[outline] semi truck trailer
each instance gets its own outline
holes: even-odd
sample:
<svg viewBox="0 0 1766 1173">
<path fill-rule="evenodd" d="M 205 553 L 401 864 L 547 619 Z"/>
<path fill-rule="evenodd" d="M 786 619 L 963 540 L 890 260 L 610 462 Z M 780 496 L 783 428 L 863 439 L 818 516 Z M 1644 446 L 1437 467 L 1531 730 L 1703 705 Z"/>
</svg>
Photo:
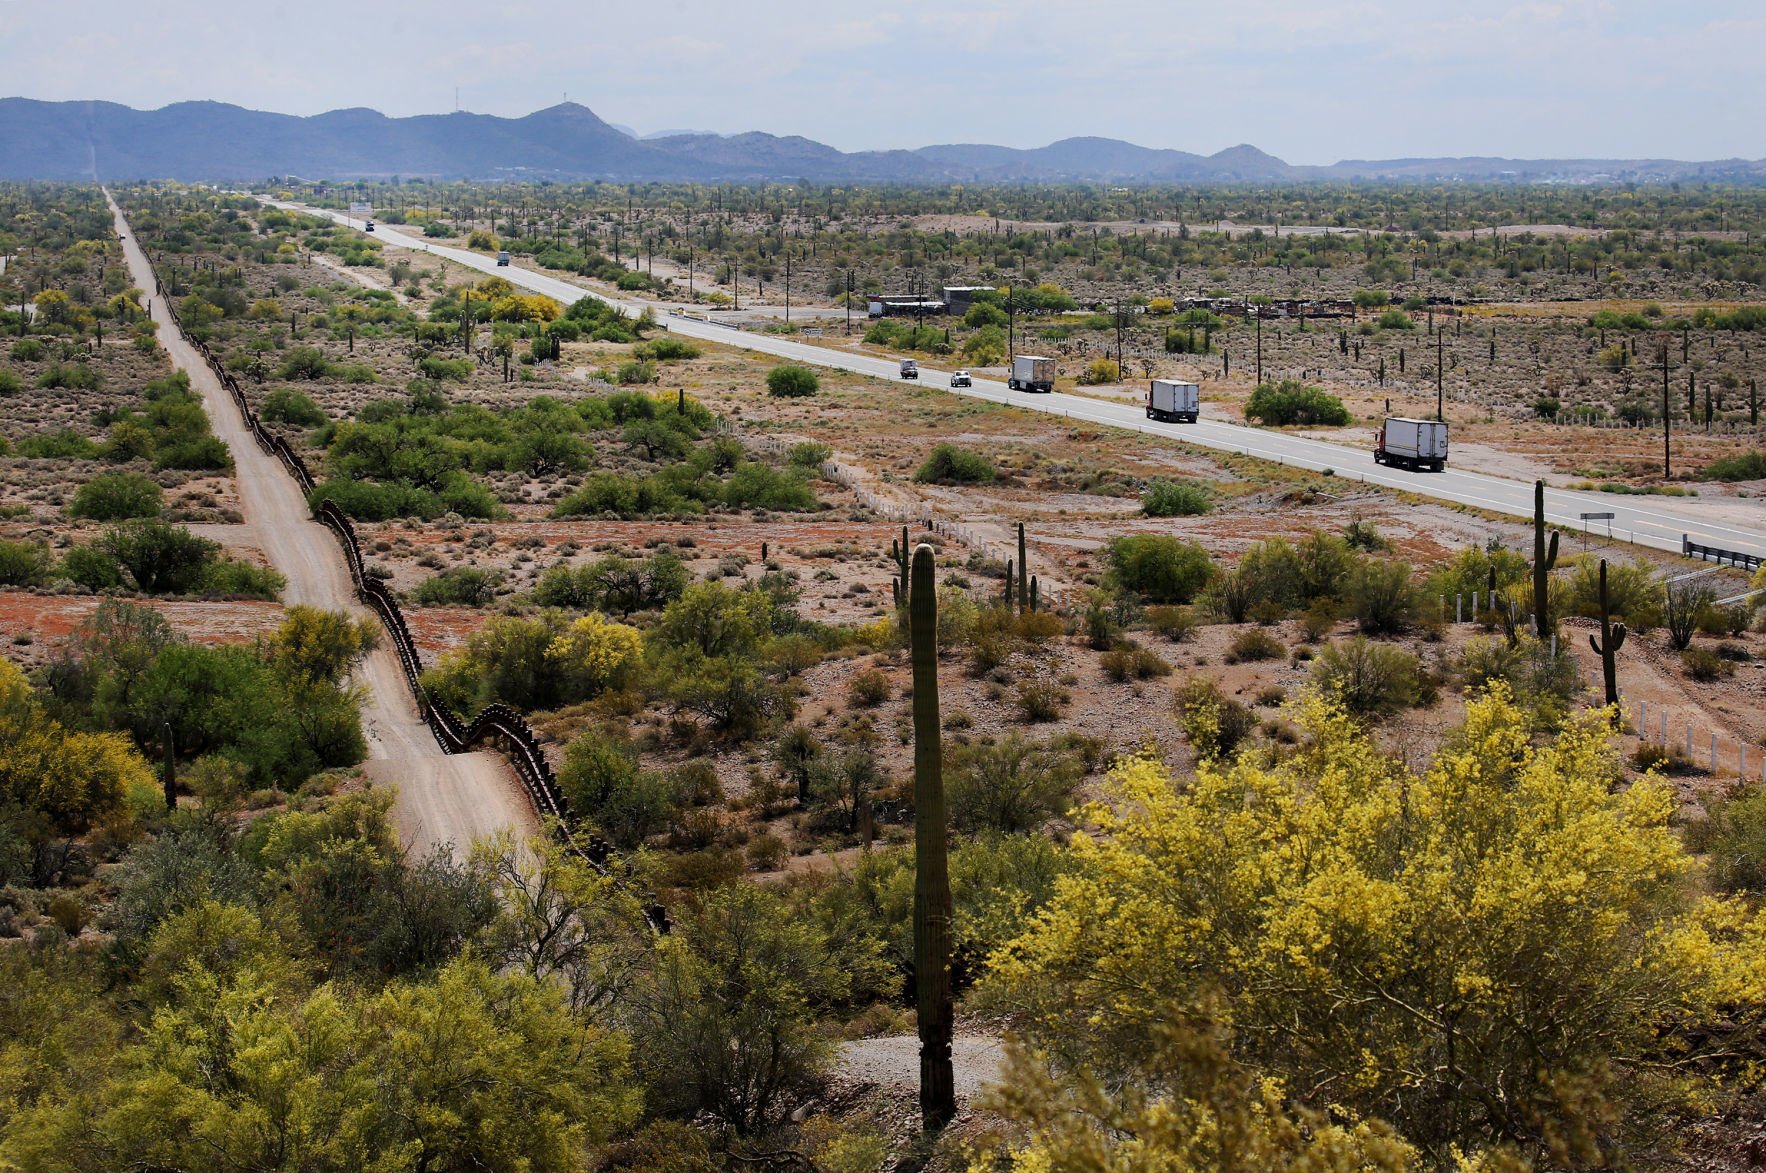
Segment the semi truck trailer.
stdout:
<svg viewBox="0 0 1766 1173">
<path fill-rule="evenodd" d="M 1045 393 L 1052 392 L 1055 375 L 1055 363 L 1052 358 L 1026 355 L 1018 355 L 1013 358 L 1008 384 L 1010 389 Z"/>
<path fill-rule="evenodd" d="M 1398 417 L 1387 417 L 1375 437 L 1374 459 L 1377 463 L 1416 469 L 1443 470 L 1447 462 L 1449 425 L 1444 421 Z"/>
<path fill-rule="evenodd" d="M 1147 405 L 1147 414 L 1150 419 L 1196 423 L 1199 413 L 1199 388 L 1197 384 L 1163 379 L 1153 379 L 1150 383 Z"/>
</svg>

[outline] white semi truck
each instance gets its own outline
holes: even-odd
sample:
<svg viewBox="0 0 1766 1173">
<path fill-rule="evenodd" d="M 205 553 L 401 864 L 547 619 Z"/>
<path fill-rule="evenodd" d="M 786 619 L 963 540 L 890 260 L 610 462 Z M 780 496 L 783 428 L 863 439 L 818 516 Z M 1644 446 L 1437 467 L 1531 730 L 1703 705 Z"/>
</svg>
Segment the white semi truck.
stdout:
<svg viewBox="0 0 1766 1173">
<path fill-rule="evenodd" d="M 1199 388 L 1197 384 L 1163 379 L 1153 379 L 1150 383 L 1147 405 L 1147 416 L 1152 419 L 1168 421 L 1196 422 L 1199 414 Z"/>
<path fill-rule="evenodd" d="M 1443 470 L 1447 462 L 1449 425 L 1443 421 L 1388 416 L 1375 436 L 1374 460 L 1378 463 L 1416 469 Z"/>
<path fill-rule="evenodd" d="M 1023 355 L 1013 357 L 1008 384 L 1010 389 L 1045 393 L 1052 392 L 1055 375 L 1055 362 L 1053 358 Z"/>
</svg>

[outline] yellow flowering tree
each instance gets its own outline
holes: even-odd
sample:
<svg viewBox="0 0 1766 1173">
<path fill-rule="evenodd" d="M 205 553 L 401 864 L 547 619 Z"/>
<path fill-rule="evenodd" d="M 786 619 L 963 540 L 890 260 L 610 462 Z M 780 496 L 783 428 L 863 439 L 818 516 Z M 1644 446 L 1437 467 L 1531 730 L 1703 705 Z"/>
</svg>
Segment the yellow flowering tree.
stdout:
<svg viewBox="0 0 1766 1173">
<path fill-rule="evenodd" d="M 1413 1143 L 1436 1154 L 1508 1146 L 1568 1162 L 1604 1162 L 1639 1132 L 1649 1106 L 1681 1101 L 1701 1088 L 1695 1071 L 1734 1044 L 1702 1024 L 1756 1017 L 1762 1001 L 1762 924 L 1737 906 L 1700 899 L 1689 883 L 1690 860 L 1668 825 L 1673 796 L 1652 776 L 1623 788 L 1601 712 L 1578 716 L 1548 745 L 1532 744 L 1527 718 L 1500 684 L 1469 703 L 1465 726 L 1420 775 L 1379 754 L 1345 712 L 1315 695 L 1299 706 L 1307 744 L 1285 761 L 1202 762 L 1194 782 L 1180 789 L 1155 760 L 1136 759 L 1113 771 L 1111 801 L 1084 810 L 1096 833 L 1072 841 L 1079 866 L 1028 930 L 993 956 L 989 988 L 1019 1011 L 1024 1032 L 1070 1070 L 1183 1103 L 1199 1092 L 1160 1054 L 1174 1006 L 1211 1005 L 1210 1024 L 1232 1029 L 1234 1060 L 1282 1083 L 1300 1108 L 1337 1107 L 1391 1121 Z"/>
<path fill-rule="evenodd" d="M 566 678 L 565 694 L 582 699 L 590 699 L 604 691 L 622 686 L 642 654 L 642 636 L 636 628 L 609 620 L 597 611 L 576 620 L 548 645 L 545 656 Z"/>
<path fill-rule="evenodd" d="M 0 660 L 0 806 L 13 807 L 43 818 L 59 832 L 78 831 L 116 811 L 129 790 L 154 788 L 152 772 L 122 734 L 80 732 L 68 729 L 45 713 L 20 670 L 9 661 Z"/>
</svg>

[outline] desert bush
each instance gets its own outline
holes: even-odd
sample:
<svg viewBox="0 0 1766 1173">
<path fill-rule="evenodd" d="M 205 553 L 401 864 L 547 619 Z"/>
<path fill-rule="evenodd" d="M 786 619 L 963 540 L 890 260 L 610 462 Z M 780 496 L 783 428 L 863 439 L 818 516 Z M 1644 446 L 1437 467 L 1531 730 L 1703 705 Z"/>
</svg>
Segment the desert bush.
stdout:
<svg viewBox="0 0 1766 1173">
<path fill-rule="evenodd" d="M 69 516 L 102 521 L 114 521 L 130 518 L 158 516 L 163 504 L 163 491 L 156 481 L 137 473 L 113 473 L 99 476 L 81 485 L 68 509 Z"/>
<path fill-rule="evenodd" d="M 829 445 L 816 441 L 805 441 L 794 444 L 787 450 L 786 457 L 788 465 L 818 473 L 823 465 L 832 458 L 833 450 Z"/>
<path fill-rule="evenodd" d="M 1350 576 L 1347 588 L 1348 611 L 1357 621 L 1362 631 L 1371 634 L 1387 634 L 1402 631 L 1418 619 L 1422 600 L 1413 586 L 1409 566 L 1397 560 L 1370 560 L 1359 564 Z"/>
<path fill-rule="evenodd" d="M 1171 675 L 1172 666 L 1153 652 L 1129 641 L 1120 643 L 1100 657 L 1100 667 L 1112 679 L 1120 683 L 1132 679 L 1146 679 Z"/>
<path fill-rule="evenodd" d="M 863 708 L 873 708 L 883 703 L 892 694 L 891 682 L 886 674 L 876 669 L 867 669 L 856 674 L 849 683 L 848 689 L 849 697 L 854 705 Z"/>
<path fill-rule="evenodd" d="M 64 428 L 52 433 L 38 434 L 24 437 L 17 442 L 16 452 L 19 457 L 38 459 L 90 459 L 98 454 L 98 448 L 86 437 L 71 429 Z"/>
<path fill-rule="evenodd" d="M 39 389 L 54 389 L 97 390 L 102 381 L 100 374 L 84 363 L 67 363 L 53 362 L 38 377 L 36 384 Z"/>
<path fill-rule="evenodd" d="M 96 592 L 120 588 L 123 583 L 121 566 L 115 557 L 94 545 L 79 545 L 69 549 L 63 557 L 59 570 L 61 576 L 88 590 Z"/>
<path fill-rule="evenodd" d="M 503 577 L 500 572 L 469 566 L 461 566 L 447 569 L 422 581 L 411 592 L 411 599 L 420 605 L 482 607 L 494 601 L 496 590 Z"/>
<path fill-rule="evenodd" d="M 1707 479 L 1732 482 L 1766 479 L 1766 451 L 1754 450 L 1741 454 L 1719 458 L 1706 467 L 1702 475 Z"/>
<path fill-rule="evenodd" d="M 1212 500 L 1206 488 L 1198 484 L 1158 478 L 1148 484 L 1142 496 L 1142 512 L 1148 516 L 1198 516 L 1208 513 L 1212 507 Z"/>
<path fill-rule="evenodd" d="M 1230 664 L 1282 659 L 1286 654 L 1286 649 L 1281 642 L 1259 627 L 1237 632 L 1223 658 Z"/>
<path fill-rule="evenodd" d="M 816 372 L 806 367 L 787 364 L 772 368 L 768 373 L 766 380 L 769 394 L 774 397 L 793 398 L 814 396 L 819 390 L 819 377 Z"/>
<path fill-rule="evenodd" d="M 951 821 L 957 831 L 970 835 L 987 833 L 1018 834 L 1036 830 L 1050 819 L 1066 813 L 1078 785 L 1088 773 L 1088 747 L 1071 738 L 1057 737 L 1041 742 L 1033 742 L 1014 732 L 994 743 L 952 747 L 946 759 L 946 781 Z"/>
<path fill-rule="evenodd" d="M 283 387 L 270 392 L 265 398 L 259 412 L 260 417 L 267 422 L 288 424 L 301 427 L 317 427 L 326 423 L 328 418 L 310 397 L 294 389 Z"/>
<path fill-rule="evenodd" d="M 1314 664 L 1313 677 L 1325 689 L 1339 698 L 1344 707 L 1354 714 L 1376 718 L 1390 715 L 1432 698 L 1432 689 L 1416 657 L 1400 648 L 1357 636 L 1352 639 L 1329 644 L 1321 651 Z"/>
<path fill-rule="evenodd" d="M 1199 758 L 1228 758 L 1256 728 L 1257 720 L 1251 710 L 1239 702 L 1224 695 L 1215 680 L 1194 676 L 1177 691 L 1176 704 L 1180 727 Z"/>
<path fill-rule="evenodd" d="M 662 777 L 639 768 L 634 750 L 625 740 L 606 734 L 591 731 L 576 738 L 568 747 L 557 779 L 574 815 L 588 821 L 614 844 L 631 849 L 663 829 L 671 812 L 666 785 Z"/>
<path fill-rule="evenodd" d="M 1709 648 L 1697 646 L 1687 648 L 1681 652 L 1681 661 L 1684 672 L 1692 680 L 1708 683 L 1734 675 L 1736 668 L 1735 663 L 1720 656 Z"/>
<path fill-rule="evenodd" d="M 1020 685 L 1016 692 L 1016 704 L 1021 718 L 1027 722 L 1038 723 L 1054 721 L 1060 718 L 1071 698 L 1067 690 L 1053 683 L 1040 681 L 1031 681 Z"/>
<path fill-rule="evenodd" d="M 1214 572 L 1214 565 L 1203 547 L 1165 535 L 1143 534 L 1115 538 L 1107 546 L 1109 565 L 1108 579 L 1112 586 L 1137 595 L 1154 604 L 1183 604 L 1191 602 L 1208 583 Z"/>
<path fill-rule="evenodd" d="M 1104 356 L 1091 361 L 1079 377 L 1078 382 L 1083 385 L 1096 385 L 1115 384 L 1121 380 L 1121 368 L 1116 360 Z"/>
<path fill-rule="evenodd" d="M 1245 417 L 1268 426 L 1309 425 L 1342 426 L 1352 421 L 1341 400 L 1317 387 L 1309 387 L 1292 380 L 1284 380 L 1278 384 L 1262 384 L 1255 389 L 1245 406 Z"/>
<path fill-rule="evenodd" d="M 1608 605 L 1612 619 L 1624 622 L 1631 631 L 1645 633 L 1663 624 L 1665 599 L 1663 586 L 1650 563 L 1635 561 L 1609 563 L 1607 570 Z M 1561 584 L 1553 608 L 1560 613 L 1600 619 L 1599 559 L 1589 555 L 1577 555 L 1552 582 Z M 1519 581 L 1522 576 L 1517 574 L 1509 581 Z M 1503 576 L 1499 574 L 1499 584 L 1505 585 Z"/>
<path fill-rule="evenodd" d="M 993 480 L 996 474 L 992 463 L 980 454 L 961 449 L 951 444 L 937 444 L 913 477 L 916 482 L 951 485 L 985 483 Z"/>
<path fill-rule="evenodd" d="M 266 599 L 276 599 L 286 584 L 285 578 L 274 570 L 241 560 L 217 558 L 203 568 L 198 587 L 200 593 L 209 596 Z"/>
<path fill-rule="evenodd" d="M 1677 651 L 1686 650 L 1717 595 L 1714 586 L 1707 581 L 1701 579 L 1669 583 L 1664 593 L 1664 623 L 1668 631 L 1670 646 Z"/>
<path fill-rule="evenodd" d="M 678 361 L 699 358 L 702 352 L 700 348 L 683 339 L 671 337 L 662 337 L 637 345 L 633 350 L 634 356 L 644 359 L 660 361 Z"/>
<path fill-rule="evenodd" d="M 1721 892 L 1758 894 L 1766 891 L 1766 790 L 1756 784 L 1744 787 L 1727 800 L 1714 805 L 1704 823 L 1689 825 L 1689 843 L 1706 857 L 1712 884 Z"/>
<path fill-rule="evenodd" d="M 1175 642 L 1182 642 L 1193 634 L 1197 621 L 1193 610 L 1186 606 L 1161 605 L 1148 607 L 1143 614 L 1150 628 L 1158 634 Z"/>
<path fill-rule="evenodd" d="M 47 546 L 37 542 L 0 540 L 0 586 L 23 587 L 40 585 L 46 578 L 54 561 Z"/>
<path fill-rule="evenodd" d="M 1570 703 L 1581 687 L 1575 660 L 1566 646 L 1554 657 L 1548 643 L 1521 632 L 1512 640 L 1501 636 L 1481 637 L 1468 641 L 1455 663 L 1455 670 L 1467 692 L 1485 692 L 1493 682 L 1505 683 L 1517 705 L 1529 714 L 1535 728 L 1550 730 L 1559 727 L 1568 715 Z"/>
</svg>

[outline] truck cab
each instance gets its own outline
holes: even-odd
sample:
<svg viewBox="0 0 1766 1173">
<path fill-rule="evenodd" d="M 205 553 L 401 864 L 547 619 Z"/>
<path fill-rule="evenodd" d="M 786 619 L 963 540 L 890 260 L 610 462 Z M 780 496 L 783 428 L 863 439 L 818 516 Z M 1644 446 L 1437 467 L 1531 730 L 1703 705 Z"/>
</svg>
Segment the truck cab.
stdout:
<svg viewBox="0 0 1766 1173">
<path fill-rule="evenodd" d="M 917 361 L 912 359 L 901 359 L 899 369 L 901 379 L 918 379 Z"/>
</svg>

